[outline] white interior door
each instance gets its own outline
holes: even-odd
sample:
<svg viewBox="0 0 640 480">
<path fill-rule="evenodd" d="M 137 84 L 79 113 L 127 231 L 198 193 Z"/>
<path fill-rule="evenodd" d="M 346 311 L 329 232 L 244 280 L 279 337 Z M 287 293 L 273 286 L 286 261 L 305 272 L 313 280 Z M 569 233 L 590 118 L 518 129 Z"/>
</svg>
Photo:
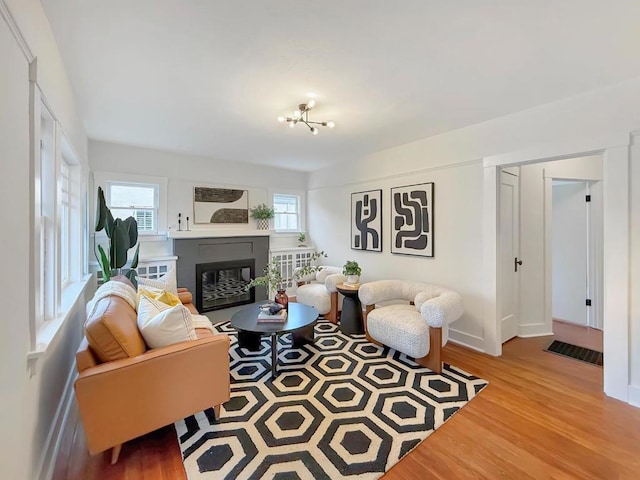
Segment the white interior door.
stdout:
<svg viewBox="0 0 640 480">
<path fill-rule="evenodd" d="M 515 262 L 519 261 L 519 180 L 517 175 L 503 171 L 500 174 L 500 203 L 499 234 L 501 262 L 501 343 L 505 342 L 518 334 L 519 314 L 519 277 L 517 270 L 521 267 Z"/>
<path fill-rule="evenodd" d="M 587 325 L 588 316 L 587 307 L 585 301 L 588 297 L 588 238 L 587 205 L 585 198 L 587 191 L 587 182 L 572 181 L 554 182 L 553 186 L 552 207 L 552 314 L 553 318 L 581 325 Z"/>
</svg>

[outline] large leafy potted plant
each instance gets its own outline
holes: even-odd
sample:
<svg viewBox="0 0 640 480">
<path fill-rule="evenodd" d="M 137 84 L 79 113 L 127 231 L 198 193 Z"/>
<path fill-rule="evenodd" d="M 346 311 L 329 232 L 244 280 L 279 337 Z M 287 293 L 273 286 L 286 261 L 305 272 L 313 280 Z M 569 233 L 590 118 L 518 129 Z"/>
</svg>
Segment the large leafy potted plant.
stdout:
<svg viewBox="0 0 640 480">
<path fill-rule="evenodd" d="M 131 263 L 131 268 L 125 271 L 121 270 L 127 263 L 129 249 L 135 246 L 138 242 L 138 228 L 136 219 L 131 216 L 125 219 L 114 218 L 110 210 L 107 206 L 102 188 L 98 186 L 98 195 L 95 232 L 99 232 L 104 229 L 109 241 L 108 254 L 98 243 L 96 257 L 102 270 L 102 277 L 104 282 L 109 281 L 112 276 L 120 274 L 124 275 L 135 284 L 136 269 L 138 264 L 139 248 L 138 244 Z"/>
<path fill-rule="evenodd" d="M 269 220 L 275 217 L 275 212 L 274 208 L 270 207 L 263 203 L 262 203 L 250 209 L 251 217 L 258 220 L 258 228 L 262 230 L 268 230 L 269 226 Z"/>
</svg>

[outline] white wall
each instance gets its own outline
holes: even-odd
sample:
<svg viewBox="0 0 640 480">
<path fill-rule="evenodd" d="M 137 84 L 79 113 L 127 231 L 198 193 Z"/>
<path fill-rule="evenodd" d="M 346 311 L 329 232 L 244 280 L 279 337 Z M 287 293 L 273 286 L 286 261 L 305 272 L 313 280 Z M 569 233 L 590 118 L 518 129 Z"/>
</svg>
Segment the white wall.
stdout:
<svg viewBox="0 0 640 480">
<path fill-rule="evenodd" d="M 30 342 L 29 317 L 30 286 L 29 263 L 31 229 L 29 210 L 29 190 L 31 182 L 29 170 L 29 95 L 28 62 L 4 20 L 0 18 L 0 160 L 2 168 L 0 178 L 0 202 L 11 207 L 2 211 L 3 234 L 0 238 L 0 248 L 3 253 L 3 267 L 7 273 L 0 281 L 0 302 L 10 308 L 3 316 L 0 329 L 1 401 L 2 444 L 0 448 L 0 462 L 3 478 L 26 480 L 34 479 L 43 455 L 50 451 L 49 433 L 55 428 L 67 380 L 74 366 L 74 352 L 80 340 L 86 296 L 91 294 L 89 286 L 44 356 L 35 363 L 28 364 L 27 357 Z M 5 0 L 31 51 L 38 59 L 38 83 L 81 160 L 86 162 L 86 137 L 77 116 L 72 93 L 51 30 L 38 0 Z M 0 0 L 0 10 L 6 5 Z"/>
<path fill-rule="evenodd" d="M 465 298 L 465 318 L 453 325 L 452 340 L 483 345 L 485 337 L 482 303 L 493 304 L 496 300 L 483 292 L 482 264 L 477 258 L 482 256 L 483 231 L 479 219 L 482 215 L 482 169 L 471 162 L 490 156 L 521 151 L 534 152 L 548 145 L 566 145 L 572 141 L 616 136 L 622 137 L 640 128 L 640 78 L 596 91 L 390 149 L 311 173 L 309 179 L 309 230 L 321 249 L 327 250 L 338 261 L 347 256 L 362 260 L 367 280 L 385 276 L 420 278 L 446 284 L 461 291 Z M 384 211 L 389 209 L 387 184 L 401 185 L 414 180 L 420 181 L 424 179 L 436 182 L 435 202 L 436 206 L 435 234 L 436 254 L 434 260 L 410 259 L 391 255 L 387 243 L 382 254 L 350 253 L 349 248 L 348 195 L 366 187 L 385 188 Z M 632 350 L 631 367 L 633 381 L 640 386 L 640 347 Z M 458 236 L 456 248 L 461 258 L 447 254 L 446 242 Z M 640 205 L 636 200 L 631 230 L 640 228 L 638 213 Z M 631 317 L 632 332 L 640 331 L 640 314 Z M 636 194 L 640 189 L 640 179 L 636 172 L 630 189 Z M 633 302 L 640 302 L 637 280 L 633 285 Z M 636 241 L 632 255 L 640 255 L 640 247 Z M 639 346 L 640 340 L 636 332 L 631 343 Z M 388 217 L 383 227 L 388 240 Z M 633 157 L 632 162 L 640 162 L 640 157 Z M 442 200 L 444 190 L 448 203 Z M 446 251 L 439 250 L 444 242 Z M 444 217 L 448 225 L 442 223 Z"/>
<path fill-rule="evenodd" d="M 305 191 L 307 186 L 307 173 L 250 164 L 240 162 L 226 162 L 210 158 L 91 140 L 89 144 L 89 154 L 91 170 L 167 178 L 167 224 L 170 229 L 177 229 L 177 214 L 182 212 L 182 218 L 190 217 L 190 229 L 195 230 L 212 227 L 193 224 L 193 186 L 215 186 L 248 189 L 250 208 L 261 203 L 270 203 L 268 191 L 279 186 L 283 189 Z M 171 253 L 171 240 L 161 241 L 141 242 L 140 256 L 166 255 Z M 272 246 L 297 245 L 296 235 L 272 235 Z M 247 229 L 256 229 L 256 221 L 251 219 Z M 185 228 L 184 219 L 181 228 Z M 221 229 L 226 227 L 215 227 Z"/>
</svg>

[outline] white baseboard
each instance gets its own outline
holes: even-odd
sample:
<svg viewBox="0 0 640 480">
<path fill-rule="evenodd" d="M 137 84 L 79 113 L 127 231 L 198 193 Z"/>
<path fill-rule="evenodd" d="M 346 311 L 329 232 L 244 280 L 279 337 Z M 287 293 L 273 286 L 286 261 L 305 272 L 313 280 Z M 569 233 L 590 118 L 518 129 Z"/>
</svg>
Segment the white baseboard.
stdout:
<svg viewBox="0 0 640 480">
<path fill-rule="evenodd" d="M 538 323 L 536 324 L 526 324 L 518 326 L 518 337 L 524 338 L 528 338 L 542 336 L 553 335 L 551 328 L 551 326 L 544 323 Z"/>
<path fill-rule="evenodd" d="M 542 332 L 529 333 L 525 334 L 519 334 L 518 337 L 521 338 L 531 338 L 543 336 L 552 336 L 555 334 L 552 332 L 546 332 L 542 331 Z"/>
<path fill-rule="evenodd" d="M 631 385 L 629 386 L 628 395 L 628 400 L 630 405 L 640 408 L 640 386 L 638 385 Z"/>
<path fill-rule="evenodd" d="M 467 348 L 483 353 L 485 353 L 484 346 L 485 342 L 483 338 L 473 335 L 458 331 L 450 328 L 448 341 Z"/>
<path fill-rule="evenodd" d="M 77 376 L 75 360 L 69 373 L 62 397 L 58 406 L 40 458 L 35 478 L 39 480 L 50 480 L 53 475 L 56 461 L 62 440 L 67 427 L 70 408 L 74 397 L 74 391 L 73 386 Z"/>
</svg>

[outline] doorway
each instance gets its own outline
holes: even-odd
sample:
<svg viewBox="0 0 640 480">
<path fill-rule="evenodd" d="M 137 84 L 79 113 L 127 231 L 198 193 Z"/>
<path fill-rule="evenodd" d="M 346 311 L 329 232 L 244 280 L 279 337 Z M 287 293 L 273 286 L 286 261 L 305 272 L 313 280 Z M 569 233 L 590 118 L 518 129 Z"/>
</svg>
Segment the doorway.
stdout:
<svg viewBox="0 0 640 480">
<path fill-rule="evenodd" d="M 483 234 L 484 242 L 483 249 L 486 284 L 485 291 L 486 298 L 484 313 L 484 352 L 497 356 L 502 354 L 501 333 L 501 267 L 498 235 L 499 231 L 499 178 L 501 169 L 510 166 L 525 166 L 535 162 L 561 160 L 581 155 L 603 154 L 603 176 L 607 180 L 602 182 L 603 200 L 603 256 L 606 260 L 602 267 L 603 290 L 602 302 L 603 308 L 604 348 L 606 359 L 604 367 L 604 393 L 625 402 L 629 402 L 629 364 L 630 352 L 628 339 L 630 323 L 630 183 L 630 147 L 632 137 L 627 131 L 596 138 L 587 137 L 539 145 L 535 148 L 531 148 L 485 157 L 483 161 Z M 523 257 L 525 265 L 528 261 Z"/>
<path fill-rule="evenodd" d="M 499 177 L 498 227 L 500 323 L 501 344 L 515 336 L 528 337 L 551 335 L 559 329 L 563 332 L 591 328 L 602 328 L 602 197 L 603 159 L 602 154 L 542 162 L 500 169 Z M 561 322 L 572 328 L 556 327 Z"/>
</svg>

